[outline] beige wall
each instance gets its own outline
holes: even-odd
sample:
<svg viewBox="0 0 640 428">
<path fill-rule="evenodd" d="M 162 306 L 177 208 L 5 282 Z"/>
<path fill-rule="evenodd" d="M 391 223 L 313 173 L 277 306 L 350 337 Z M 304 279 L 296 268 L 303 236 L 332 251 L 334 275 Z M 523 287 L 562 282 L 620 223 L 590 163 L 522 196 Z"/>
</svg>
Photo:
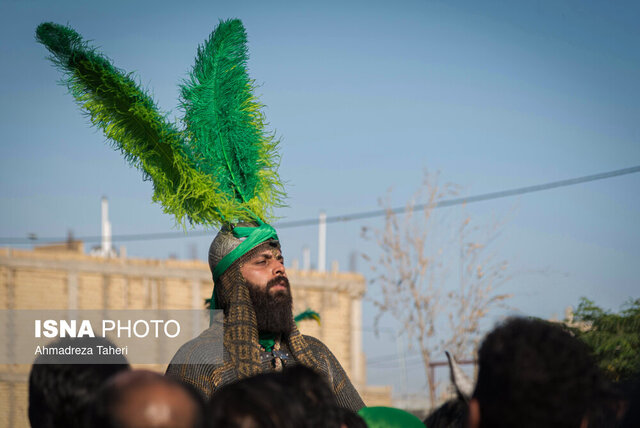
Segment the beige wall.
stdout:
<svg viewBox="0 0 640 428">
<path fill-rule="evenodd" d="M 0 248 L 0 309 L 196 309 L 204 307 L 204 300 L 210 296 L 212 287 L 211 275 L 207 264 L 199 261 L 128 259 L 115 258 L 107 259 L 84 255 L 82 243 L 69 247 L 62 245 L 33 251 Z M 302 333 L 314 336 L 323 341 L 340 361 L 368 405 L 390 405 L 390 387 L 366 387 L 365 359 L 361 349 L 361 302 L 365 289 L 365 280 L 361 275 L 350 273 L 328 273 L 310 272 L 288 269 L 294 301 L 294 314 L 310 308 L 321 314 L 321 325 L 313 321 L 303 321 L 300 326 Z M 27 379 L 29 366 L 24 365 L 0 366 L 0 427 L 28 427 L 27 414 Z M 152 367 L 163 372 L 165 367 Z"/>
</svg>

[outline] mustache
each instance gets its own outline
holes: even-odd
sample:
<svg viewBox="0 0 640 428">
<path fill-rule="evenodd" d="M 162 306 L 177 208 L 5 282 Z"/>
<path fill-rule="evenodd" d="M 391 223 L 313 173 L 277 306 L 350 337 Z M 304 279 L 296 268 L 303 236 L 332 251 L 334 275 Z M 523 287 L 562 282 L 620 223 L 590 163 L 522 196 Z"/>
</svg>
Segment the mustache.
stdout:
<svg viewBox="0 0 640 428">
<path fill-rule="evenodd" d="M 282 285 L 288 290 L 290 290 L 290 285 L 287 277 L 285 276 L 278 276 L 268 281 L 266 285 L 266 291 L 268 291 L 272 288 L 277 285 Z"/>
</svg>

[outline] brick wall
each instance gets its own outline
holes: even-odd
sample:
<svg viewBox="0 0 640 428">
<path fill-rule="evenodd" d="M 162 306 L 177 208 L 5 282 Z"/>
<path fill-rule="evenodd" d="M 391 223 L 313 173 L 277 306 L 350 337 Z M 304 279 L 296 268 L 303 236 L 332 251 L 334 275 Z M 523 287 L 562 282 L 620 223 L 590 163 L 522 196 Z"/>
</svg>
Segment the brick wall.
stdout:
<svg viewBox="0 0 640 428">
<path fill-rule="evenodd" d="M 203 307 L 205 299 L 211 296 L 212 283 L 208 265 L 199 261 L 127 259 L 116 258 L 106 259 L 85 255 L 82 244 L 72 246 L 62 245 L 34 251 L 0 248 L 0 309 L 198 309 Z M 321 314 L 322 321 L 320 325 L 314 321 L 303 321 L 300 325 L 301 332 L 318 338 L 324 342 L 339 360 L 369 405 L 390 405 L 390 388 L 366 387 L 364 356 L 361 351 L 361 319 L 359 305 L 365 290 L 365 281 L 361 275 L 349 273 L 322 273 L 288 269 L 294 302 L 294 314 L 310 308 Z M 0 427 L 28 427 L 27 410 L 27 391 L 28 365 L 0 366 Z M 164 366 L 145 366 L 144 368 L 164 372 Z"/>
</svg>

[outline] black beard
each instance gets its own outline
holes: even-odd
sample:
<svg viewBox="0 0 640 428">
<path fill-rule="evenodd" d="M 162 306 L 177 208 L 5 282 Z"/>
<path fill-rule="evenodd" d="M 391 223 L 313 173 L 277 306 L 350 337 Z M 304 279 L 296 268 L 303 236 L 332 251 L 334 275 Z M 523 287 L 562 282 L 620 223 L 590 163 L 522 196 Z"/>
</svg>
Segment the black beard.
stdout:
<svg viewBox="0 0 640 428">
<path fill-rule="evenodd" d="M 248 283 L 249 292 L 253 305 L 256 316 L 258 332 L 264 332 L 289 334 L 292 329 L 292 298 L 288 279 L 282 275 L 269 281 L 264 289 L 255 284 Z M 274 293 L 270 293 L 270 289 L 277 285 L 283 285 L 286 290 L 279 290 Z"/>
</svg>

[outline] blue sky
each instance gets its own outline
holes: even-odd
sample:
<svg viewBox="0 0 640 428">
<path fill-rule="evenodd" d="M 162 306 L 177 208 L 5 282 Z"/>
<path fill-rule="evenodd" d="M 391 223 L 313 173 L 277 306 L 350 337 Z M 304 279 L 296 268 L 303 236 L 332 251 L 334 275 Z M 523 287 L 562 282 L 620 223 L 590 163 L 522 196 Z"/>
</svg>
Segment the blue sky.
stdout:
<svg viewBox="0 0 640 428">
<path fill-rule="evenodd" d="M 377 209 L 377 200 L 392 186 L 394 205 L 403 205 L 420 183 L 423 170 L 439 171 L 443 180 L 459 184 L 465 196 L 532 185 L 640 165 L 640 6 L 634 2 L 438 2 L 434 1 L 285 3 L 249 2 L 129 2 L 1 1 L 0 123 L 3 138 L 0 147 L 0 237 L 63 236 L 72 228 L 76 236 L 96 236 L 99 232 L 100 196 L 108 195 L 114 235 L 175 231 L 173 220 L 151 201 L 151 184 L 125 162 L 86 121 L 64 88 L 56 84 L 60 76 L 46 59 L 46 50 L 34 41 L 35 26 L 46 20 L 71 25 L 123 69 L 133 72 L 152 93 L 162 109 L 178 118 L 178 85 L 193 64 L 196 48 L 222 18 L 242 18 L 249 36 L 250 74 L 260 85 L 258 91 L 271 127 L 281 139 L 281 177 L 288 182 L 289 206 L 277 212 L 285 221 L 316 217 L 321 210 L 333 215 Z M 538 193 L 469 205 L 464 208 L 478 226 L 495 217 L 508 219 L 495 246 L 498 258 L 508 260 L 516 276 L 508 286 L 516 313 L 561 317 L 565 308 L 585 295 L 608 308 L 616 308 L 629 297 L 640 297 L 638 279 L 640 272 L 640 173 Z M 329 225 L 328 258 L 347 268 L 352 251 L 375 253 L 375 248 L 359 238 L 362 226 L 380 227 L 380 219 Z M 188 257 L 192 245 L 204 259 L 209 237 L 123 243 L 132 257 Z M 280 230 L 287 259 L 300 258 L 303 246 L 309 246 L 315 260 L 317 239 L 314 226 Z M 372 383 L 396 383 L 397 372 L 368 370 Z M 365 349 L 370 357 L 381 353 L 382 344 L 366 333 Z M 374 308 L 365 304 L 365 326 L 371 327 Z M 462 215 L 460 207 L 450 209 L 451 215 Z M 394 328 L 392 320 L 382 319 L 384 325 Z"/>
</svg>

